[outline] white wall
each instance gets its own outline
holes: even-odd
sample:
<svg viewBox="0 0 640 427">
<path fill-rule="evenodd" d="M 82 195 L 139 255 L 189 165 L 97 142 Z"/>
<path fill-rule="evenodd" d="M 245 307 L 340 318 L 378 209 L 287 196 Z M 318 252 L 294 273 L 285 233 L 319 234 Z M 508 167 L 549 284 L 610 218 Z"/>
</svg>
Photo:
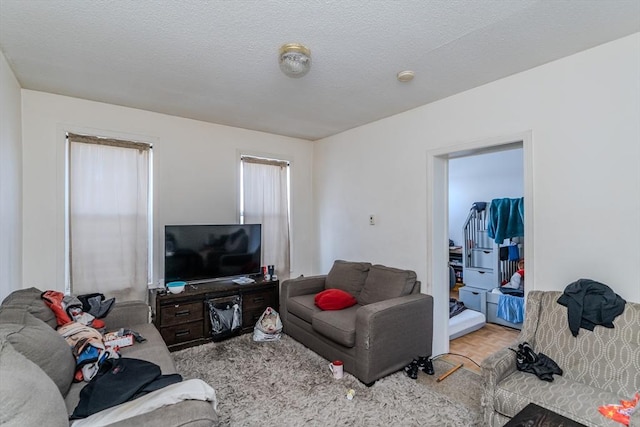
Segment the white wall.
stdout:
<svg viewBox="0 0 640 427">
<path fill-rule="evenodd" d="M 24 243 L 23 270 L 25 286 L 35 286 L 41 288 L 64 290 L 64 134 L 66 130 L 152 142 L 154 159 L 155 243 L 154 276 L 156 280 L 163 277 L 163 236 L 165 224 L 196 223 L 233 223 L 238 221 L 239 155 L 241 151 L 266 154 L 291 160 L 293 246 L 292 275 L 307 274 L 313 270 L 314 253 L 312 191 L 312 143 L 308 141 L 202 122 L 112 105 L 23 89 L 24 223 Z"/>
<path fill-rule="evenodd" d="M 473 203 L 480 201 L 490 202 L 493 198 L 518 198 L 524 195 L 523 149 L 513 149 L 511 150 L 473 155 L 449 160 L 449 237 L 459 246 L 463 244 L 463 227 Z"/>
<path fill-rule="evenodd" d="M 427 273 L 427 187 L 426 152 L 449 147 L 463 146 L 469 142 L 532 131 L 533 212 L 526 212 L 533 224 L 534 250 L 526 256 L 534 258 L 535 280 L 528 289 L 559 290 L 579 278 L 591 278 L 607 284 L 627 300 L 640 302 L 640 276 L 632 269 L 640 264 L 640 109 L 640 33 L 630 36 L 401 114 L 324 139 L 316 144 L 314 157 L 319 241 L 319 270 L 327 272 L 335 258 L 365 260 L 414 269 L 424 284 L 423 291 L 431 294 L 433 286 Z M 445 351 L 444 338 L 434 339 L 434 352 Z M 378 214 L 378 225 L 367 226 L 367 214 Z M 444 305 L 444 301 L 436 301 L 436 307 Z M 437 325 L 434 333 L 443 335 Z"/>
<path fill-rule="evenodd" d="M 426 271 L 427 257 L 427 178 L 426 163 L 428 151 L 461 146 L 469 142 L 532 131 L 531 161 L 533 180 L 532 213 L 527 212 L 533 223 L 535 271 L 532 289 L 560 290 L 579 277 L 588 277 L 608 284 L 627 300 L 640 302 L 640 277 L 631 269 L 640 264 L 640 123 L 640 34 L 636 34 L 554 62 L 312 144 L 305 141 L 178 118 L 143 111 L 31 91 L 22 90 L 23 176 L 23 285 L 63 290 L 62 144 L 64 130 L 90 129 L 108 136 L 121 136 L 149 140 L 155 144 L 156 236 L 165 222 L 228 222 L 236 220 L 237 156 L 238 148 L 288 157 L 293 161 L 294 274 L 326 273 L 336 258 L 372 261 L 416 270 L 426 293 L 434 288 Z M 377 216 L 377 225 L 368 226 L 368 214 Z M 315 233 L 320 251 L 314 256 Z M 156 278 L 162 265 L 156 259 Z M 2 106 L 10 99 L 2 92 Z"/>
<path fill-rule="evenodd" d="M 0 50 L 0 302 L 12 291 L 22 287 L 22 159 L 21 136 L 21 99 L 20 86 L 3 53 Z"/>
</svg>

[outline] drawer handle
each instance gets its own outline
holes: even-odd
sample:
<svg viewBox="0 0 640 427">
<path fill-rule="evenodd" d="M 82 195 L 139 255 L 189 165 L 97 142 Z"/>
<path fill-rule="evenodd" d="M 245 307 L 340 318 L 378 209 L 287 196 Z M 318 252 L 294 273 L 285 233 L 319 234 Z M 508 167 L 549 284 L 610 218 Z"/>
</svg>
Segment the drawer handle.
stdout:
<svg viewBox="0 0 640 427">
<path fill-rule="evenodd" d="M 264 297 L 257 297 L 253 299 L 254 304 L 255 303 L 259 303 L 264 302 Z"/>
<path fill-rule="evenodd" d="M 486 254 L 490 254 L 492 252 L 490 251 L 482 251 Z"/>
<path fill-rule="evenodd" d="M 477 292 L 472 292 L 473 295 L 479 295 L 479 293 Z"/>
<path fill-rule="evenodd" d="M 190 330 L 185 330 L 181 331 L 177 331 L 175 334 L 175 337 L 179 337 L 188 335 L 190 334 Z"/>
<path fill-rule="evenodd" d="M 190 314 L 190 310 L 180 310 L 182 311 L 177 311 L 175 314 L 176 317 L 183 316 L 188 316 Z"/>
<path fill-rule="evenodd" d="M 478 271 L 479 274 L 484 274 L 487 272 L 482 271 Z"/>
</svg>

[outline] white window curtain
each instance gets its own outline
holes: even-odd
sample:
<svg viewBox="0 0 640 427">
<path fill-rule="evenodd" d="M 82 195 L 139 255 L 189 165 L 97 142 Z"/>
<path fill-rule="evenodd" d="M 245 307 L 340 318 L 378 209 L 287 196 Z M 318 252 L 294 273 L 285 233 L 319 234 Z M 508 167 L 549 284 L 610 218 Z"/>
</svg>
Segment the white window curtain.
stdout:
<svg viewBox="0 0 640 427">
<path fill-rule="evenodd" d="M 276 273 L 281 281 L 288 278 L 290 273 L 290 240 L 288 188 L 288 162 L 284 161 L 242 156 L 243 208 L 243 223 L 248 224 L 262 224 L 262 253 L 263 265 L 274 265 Z"/>
<path fill-rule="evenodd" d="M 72 295 L 78 295 L 99 292 L 119 300 L 145 300 L 149 281 L 148 263 L 149 259 L 149 167 L 150 145 L 81 135 L 69 134 L 69 178 L 69 278 Z"/>
</svg>

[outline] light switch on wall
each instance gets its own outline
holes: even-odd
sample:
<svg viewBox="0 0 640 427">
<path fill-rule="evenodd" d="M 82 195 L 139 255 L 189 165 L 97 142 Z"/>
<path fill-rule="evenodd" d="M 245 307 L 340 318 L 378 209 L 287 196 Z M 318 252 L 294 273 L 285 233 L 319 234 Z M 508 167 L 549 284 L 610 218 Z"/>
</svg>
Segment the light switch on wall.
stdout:
<svg viewBox="0 0 640 427">
<path fill-rule="evenodd" d="M 370 214 L 369 217 L 369 224 L 371 225 L 375 225 L 375 216 L 374 214 Z"/>
</svg>

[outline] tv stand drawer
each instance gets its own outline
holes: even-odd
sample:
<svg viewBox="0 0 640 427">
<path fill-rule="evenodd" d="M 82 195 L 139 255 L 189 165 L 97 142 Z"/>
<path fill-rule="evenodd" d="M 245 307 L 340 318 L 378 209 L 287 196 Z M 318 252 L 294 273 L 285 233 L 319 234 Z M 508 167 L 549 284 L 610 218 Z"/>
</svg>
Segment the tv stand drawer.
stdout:
<svg viewBox="0 0 640 427">
<path fill-rule="evenodd" d="M 201 321 L 202 320 L 168 327 L 163 327 L 160 332 L 167 346 L 195 340 L 205 337 L 204 336 L 203 322 Z"/>
<path fill-rule="evenodd" d="M 245 293 L 243 296 L 243 311 L 249 311 L 258 308 L 263 310 L 269 306 L 274 307 L 276 303 L 276 294 L 273 289 L 269 289 L 264 291 L 258 292 Z"/>
<path fill-rule="evenodd" d="M 252 330 L 259 319 L 267 307 L 273 307 L 277 312 L 277 292 L 273 288 L 261 291 L 243 294 L 242 326 L 244 331 Z"/>
<path fill-rule="evenodd" d="M 203 319 L 203 304 L 201 300 L 196 302 L 184 303 L 177 303 L 161 307 L 160 326 L 162 327 L 181 324 L 195 321 Z"/>
</svg>

